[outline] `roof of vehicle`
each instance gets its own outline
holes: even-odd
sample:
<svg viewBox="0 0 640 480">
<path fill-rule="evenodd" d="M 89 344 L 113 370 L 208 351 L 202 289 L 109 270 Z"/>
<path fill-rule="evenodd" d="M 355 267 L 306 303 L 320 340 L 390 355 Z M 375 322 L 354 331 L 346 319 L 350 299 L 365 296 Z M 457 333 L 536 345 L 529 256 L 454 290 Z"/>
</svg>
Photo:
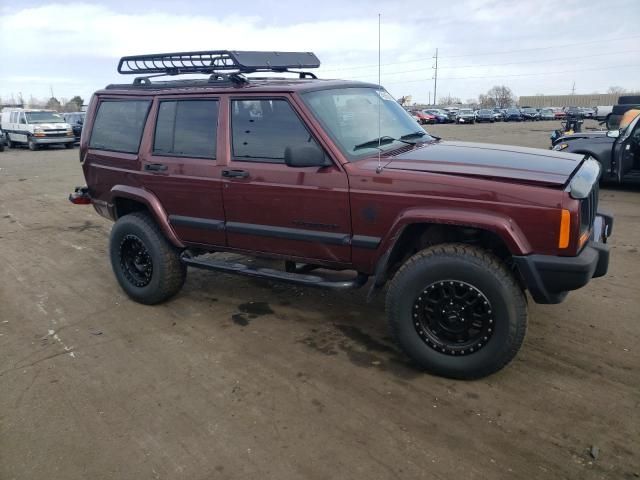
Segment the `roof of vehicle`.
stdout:
<svg viewBox="0 0 640 480">
<path fill-rule="evenodd" d="M 141 93 L 154 95 L 166 93 L 174 94 L 179 93 L 203 93 L 236 91 L 253 92 L 304 92 L 328 89 L 365 87 L 366 88 L 381 88 L 375 84 L 357 81 L 330 79 L 310 79 L 267 77 L 247 77 L 248 82 L 240 84 L 224 81 L 210 81 L 206 79 L 194 79 L 161 81 L 148 84 L 111 84 L 96 94 L 117 94 L 140 95 Z"/>
<path fill-rule="evenodd" d="M 143 92 L 155 95 L 167 92 L 175 93 L 226 92 L 230 91 L 271 92 L 311 91 L 333 88 L 380 87 L 369 83 L 339 80 L 319 80 L 313 73 L 304 70 L 320 67 L 320 60 L 311 52 L 238 51 L 228 50 L 211 50 L 207 51 L 177 52 L 128 56 L 120 59 L 117 71 L 122 74 L 145 74 L 149 75 L 135 78 L 131 84 L 115 84 L 109 85 L 97 94 L 111 93 L 139 95 Z M 155 81 L 151 77 L 164 76 L 175 76 L 185 74 L 208 75 L 208 78 L 184 79 L 164 81 Z M 289 73 L 296 74 L 298 78 L 266 77 L 250 76 L 257 73 L 276 74 Z"/>
</svg>

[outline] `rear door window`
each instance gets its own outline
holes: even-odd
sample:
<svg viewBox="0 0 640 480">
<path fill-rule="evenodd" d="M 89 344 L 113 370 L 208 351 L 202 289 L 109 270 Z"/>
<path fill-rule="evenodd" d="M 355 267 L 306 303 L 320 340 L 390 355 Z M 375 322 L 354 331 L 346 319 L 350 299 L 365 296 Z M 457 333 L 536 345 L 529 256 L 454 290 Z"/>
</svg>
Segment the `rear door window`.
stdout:
<svg viewBox="0 0 640 480">
<path fill-rule="evenodd" d="M 89 147 L 97 149 L 128 153 L 138 153 L 142 134 L 151 102 L 150 100 L 105 100 L 100 103 L 92 131 Z"/>
<path fill-rule="evenodd" d="M 218 100 L 206 100 L 160 101 L 155 131 L 153 153 L 157 155 L 174 156 L 181 156 L 212 159 L 216 159 L 216 142 L 219 104 Z"/>
</svg>

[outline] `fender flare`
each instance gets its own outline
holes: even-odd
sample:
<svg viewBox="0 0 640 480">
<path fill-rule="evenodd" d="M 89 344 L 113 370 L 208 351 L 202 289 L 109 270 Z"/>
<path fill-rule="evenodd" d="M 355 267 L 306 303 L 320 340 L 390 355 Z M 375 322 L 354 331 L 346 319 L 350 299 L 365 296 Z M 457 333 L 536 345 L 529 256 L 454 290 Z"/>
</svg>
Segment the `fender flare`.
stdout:
<svg viewBox="0 0 640 480">
<path fill-rule="evenodd" d="M 157 197 L 152 193 L 142 188 L 125 185 L 115 185 L 110 189 L 109 202 L 111 205 L 115 205 L 115 201 L 119 198 L 127 198 L 141 203 L 145 205 L 156 222 L 168 240 L 177 248 L 185 248 L 185 245 L 179 239 L 169 222 L 167 214 Z"/>
<path fill-rule="evenodd" d="M 474 228 L 491 232 L 497 235 L 505 244 L 512 255 L 528 255 L 532 249 L 525 235 L 515 221 L 509 217 L 497 212 L 482 211 L 453 208 L 415 208 L 403 211 L 398 217 L 381 243 L 379 249 L 381 255 L 376 259 L 374 271 L 374 281 L 369 292 L 368 299 L 370 299 L 375 289 L 381 287 L 386 282 L 389 263 L 391 256 L 398 241 L 407 227 L 416 224 L 424 224 L 445 225 Z"/>
</svg>

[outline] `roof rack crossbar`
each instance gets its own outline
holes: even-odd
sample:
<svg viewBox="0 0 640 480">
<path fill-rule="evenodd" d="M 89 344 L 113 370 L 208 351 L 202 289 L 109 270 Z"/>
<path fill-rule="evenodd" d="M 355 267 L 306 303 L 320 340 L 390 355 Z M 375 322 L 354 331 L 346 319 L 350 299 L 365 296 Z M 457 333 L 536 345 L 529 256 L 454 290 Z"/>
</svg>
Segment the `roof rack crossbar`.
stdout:
<svg viewBox="0 0 640 480">
<path fill-rule="evenodd" d="M 320 62 L 312 52 L 267 52 L 245 51 L 214 50 L 210 51 L 182 52 L 127 56 L 121 58 L 118 65 L 118 72 L 122 74 L 156 74 L 175 75 L 189 73 L 211 74 L 218 71 L 227 71 L 231 70 L 241 73 L 249 73 L 265 71 L 286 72 L 290 68 L 319 68 Z"/>
</svg>

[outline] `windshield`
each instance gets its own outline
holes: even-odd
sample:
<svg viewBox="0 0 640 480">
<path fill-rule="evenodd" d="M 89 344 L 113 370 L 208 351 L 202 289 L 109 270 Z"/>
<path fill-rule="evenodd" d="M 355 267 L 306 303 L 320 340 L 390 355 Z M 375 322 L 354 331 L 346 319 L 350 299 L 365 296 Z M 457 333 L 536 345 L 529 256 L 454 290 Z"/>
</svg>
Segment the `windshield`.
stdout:
<svg viewBox="0 0 640 480">
<path fill-rule="evenodd" d="M 365 88 L 352 88 L 332 89 L 309 92 L 301 96 L 332 138 L 347 157 L 357 159 L 370 155 L 378 151 L 378 143 L 372 141 L 382 137 L 379 148 L 384 152 L 398 148 L 407 143 L 397 139 L 410 138 L 412 142 L 433 140 L 403 108 L 385 90 L 363 87 Z"/>
<path fill-rule="evenodd" d="M 478 113 L 485 115 L 489 115 L 493 113 L 491 110 L 480 110 L 480 112 Z"/>
<path fill-rule="evenodd" d="M 37 112 L 25 112 L 28 123 L 32 124 L 47 123 L 65 123 L 65 122 L 61 115 L 54 112 L 46 112 L 41 111 Z"/>
<path fill-rule="evenodd" d="M 459 109 L 459 114 L 465 114 L 463 115 L 473 114 L 473 111 L 469 109 L 461 109 L 460 111 Z"/>
</svg>

